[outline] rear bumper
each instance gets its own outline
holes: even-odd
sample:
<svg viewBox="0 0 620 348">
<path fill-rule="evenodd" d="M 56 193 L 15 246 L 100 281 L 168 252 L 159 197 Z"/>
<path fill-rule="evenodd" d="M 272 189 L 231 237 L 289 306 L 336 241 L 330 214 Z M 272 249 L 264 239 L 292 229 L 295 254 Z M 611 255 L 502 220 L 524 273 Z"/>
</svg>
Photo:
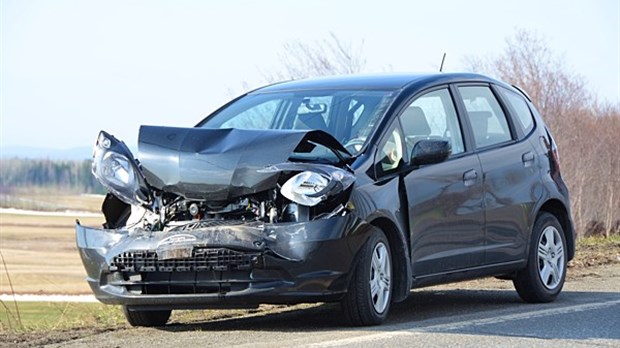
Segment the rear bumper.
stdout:
<svg viewBox="0 0 620 348">
<path fill-rule="evenodd" d="M 350 271 L 355 263 L 356 255 L 374 227 L 350 214 L 302 223 L 222 225 L 201 228 L 189 231 L 159 232 L 97 229 L 76 225 L 76 238 L 79 251 L 87 273 L 87 280 L 96 297 L 103 303 L 127 305 L 152 309 L 215 308 L 253 307 L 263 303 L 291 303 L 339 300 L 347 290 Z M 213 257 L 196 259 L 196 250 L 213 251 Z M 179 257 L 175 252 L 185 249 L 192 250 L 192 257 Z M 153 255 L 166 255 L 164 261 Z M 148 254 L 150 258 L 135 258 Z"/>
</svg>

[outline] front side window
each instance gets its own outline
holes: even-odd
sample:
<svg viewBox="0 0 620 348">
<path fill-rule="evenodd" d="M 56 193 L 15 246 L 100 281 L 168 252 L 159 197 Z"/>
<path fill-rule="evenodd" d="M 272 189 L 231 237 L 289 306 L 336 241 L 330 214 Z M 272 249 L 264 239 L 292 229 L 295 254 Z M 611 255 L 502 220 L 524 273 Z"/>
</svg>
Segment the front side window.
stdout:
<svg viewBox="0 0 620 348">
<path fill-rule="evenodd" d="M 243 97 L 202 121 L 198 126 L 204 128 L 231 128 L 264 130 L 271 129 L 306 129 L 321 130 L 330 134 L 340 142 L 354 155 L 359 154 L 372 131 L 386 111 L 393 99 L 395 93 L 391 91 L 349 90 L 315 90 L 313 91 L 279 92 L 269 93 L 251 93 Z"/>
<path fill-rule="evenodd" d="M 415 99 L 403 112 L 400 117 L 406 143 L 408 155 L 411 155 L 413 148 L 418 141 L 424 139 L 439 139 L 446 140 L 451 144 L 452 150 L 452 154 L 458 154 L 464 152 L 464 147 L 461 129 L 450 93 L 447 89 L 441 89 L 423 95 Z"/>
<path fill-rule="evenodd" d="M 467 112 L 472 129 L 476 146 L 479 148 L 490 146 L 511 140 L 512 139 L 510 129 L 507 122 L 506 117 L 499 103 L 489 87 L 483 86 L 463 86 L 458 88 Z"/>
<path fill-rule="evenodd" d="M 523 134 L 529 134 L 534 127 L 534 123 L 532 114 L 525 100 L 519 95 L 515 93 L 504 88 L 499 88 L 501 95 L 505 97 L 506 100 L 510 105 L 516 114 L 516 117 L 523 130 Z"/>
<path fill-rule="evenodd" d="M 235 118 L 231 118 L 225 121 L 221 124 L 221 128 L 235 128 L 258 129 L 263 129 L 268 128 L 273 121 L 279 106 L 283 101 L 280 99 L 272 99 L 259 104 L 254 107 L 241 112 Z"/>
<path fill-rule="evenodd" d="M 400 167 L 403 162 L 403 154 L 404 154 L 402 142 L 402 137 L 396 122 L 387 133 L 386 138 L 381 143 L 379 147 L 378 160 L 380 167 L 381 173 L 386 173 L 394 170 Z"/>
</svg>

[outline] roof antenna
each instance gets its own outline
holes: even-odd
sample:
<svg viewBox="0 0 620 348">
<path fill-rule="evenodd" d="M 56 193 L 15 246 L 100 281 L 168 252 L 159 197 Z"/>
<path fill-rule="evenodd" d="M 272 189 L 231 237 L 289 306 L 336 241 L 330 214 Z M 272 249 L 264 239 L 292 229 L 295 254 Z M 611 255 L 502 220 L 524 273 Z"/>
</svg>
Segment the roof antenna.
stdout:
<svg viewBox="0 0 620 348">
<path fill-rule="evenodd" d="M 443 68 L 446 56 L 446 53 L 444 52 L 441 63 L 440 67 L 439 72 L 442 72 L 443 70 Z"/>
</svg>

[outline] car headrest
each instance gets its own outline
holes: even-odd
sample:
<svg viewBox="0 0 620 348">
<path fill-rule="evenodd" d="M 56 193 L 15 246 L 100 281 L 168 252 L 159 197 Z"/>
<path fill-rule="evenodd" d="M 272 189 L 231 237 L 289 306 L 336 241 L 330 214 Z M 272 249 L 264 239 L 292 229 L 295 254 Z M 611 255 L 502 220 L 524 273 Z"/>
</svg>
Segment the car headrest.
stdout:
<svg viewBox="0 0 620 348">
<path fill-rule="evenodd" d="M 297 129 L 310 129 L 327 131 L 327 126 L 322 116 L 322 113 L 308 113 L 304 114 L 298 115 L 294 128 Z"/>
<path fill-rule="evenodd" d="M 419 107 L 414 106 L 410 106 L 402 113 L 401 120 L 403 125 L 404 131 L 407 136 L 418 135 L 422 135 L 427 136 L 431 134 L 431 129 L 429 125 L 423 110 Z"/>
<path fill-rule="evenodd" d="M 488 132 L 488 121 L 492 114 L 491 112 L 487 111 L 467 111 L 471 122 L 472 127 L 474 128 L 476 133 L 486 136 Z"/>
</svg>

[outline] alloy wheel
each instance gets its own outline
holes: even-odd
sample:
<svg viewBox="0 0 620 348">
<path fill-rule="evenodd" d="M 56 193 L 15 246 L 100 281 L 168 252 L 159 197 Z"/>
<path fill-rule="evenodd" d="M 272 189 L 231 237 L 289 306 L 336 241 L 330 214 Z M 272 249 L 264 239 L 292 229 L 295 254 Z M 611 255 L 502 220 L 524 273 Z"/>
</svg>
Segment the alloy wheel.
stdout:
<svg viewBox="0 0 620 348">
<path fill-rule="evenodd" d="M 538 243 L 538 264 L 539 276 L 544 286 L 548 289 L 552 290 L 556 288 L 561 282 L 564 270 L 564 265 L 565 259 L 563 242 L 558 230 L 553 226 L 547 226 L 541 234 Z"/>
<path fill-rule="evenodd" d="M 375 245 L 372 255 L 370 271 L 370 281 L 369 279 L 372 303 L 374 308 L 377 313 L 383 313 L 387 307 L 390 296 L 391 286 L 390 288 L 391 276 L 391 263 L 389 254 L 386 245 L 382 242 L 380 242 Z"/>
</svg>

